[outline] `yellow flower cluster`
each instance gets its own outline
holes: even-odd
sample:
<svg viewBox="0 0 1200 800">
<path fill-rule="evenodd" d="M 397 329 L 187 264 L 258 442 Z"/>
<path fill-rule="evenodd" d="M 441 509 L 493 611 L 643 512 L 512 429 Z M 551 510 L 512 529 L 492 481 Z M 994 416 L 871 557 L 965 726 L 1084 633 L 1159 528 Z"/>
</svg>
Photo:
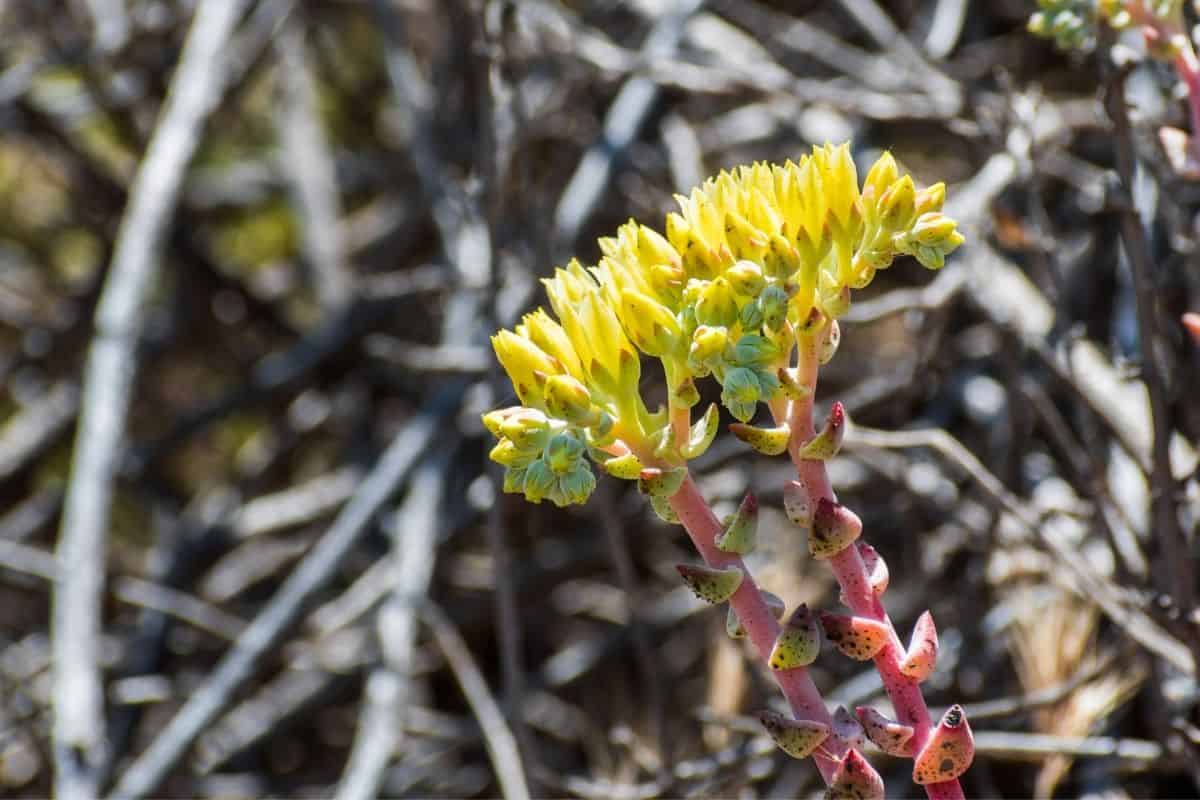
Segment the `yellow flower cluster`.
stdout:
<svg viewBox="0 0 1200 800">
<path fill-rule="evenodd" d="M 587 270 L 575 260 L 544 283 L 557 321 L 541 309 L 526 316 L 514 331 L 499 331 L 492 342 L 523 406 L 565 426 L 563 435 L 573 435 L 602 463 L 624 456 L 609 472 L 627 474 L 628 452 L 672 464 L 697 456 L 712 441 L 718 415 L 713 407 L 681 442 L 665 411 L 648 412 L 638 391 L 641 352 L 662 361 L 672 409 L 689 408 L 700 399 L 693 379 L 712 375 L 722 384 L 722 403 L 742 422 L 780 391 L 779 369 L 788 365 L 796 338 L 827 324 L 848 310 L 851 289 L 864 287 L 899 254 L 910 254 L 928 268 L 936 269 L 963 240 L 954 222 L 940 213 L 946 189 L 939 183 L 918 192 L 910 176 L 900 175 L 891 154 L 884 154 L 870 169 L 861 187 L 848 145 L 816 147 L 810 155 L 782 165 L 758 164 L 721 173 L 678 200 L 681 211 L 667 215 L 664 235 L 631 220 L 599 244 L 603 258 Z M 488 425 L 501 440 L 492 456 L 511 467 L 525 470 L 548 455 L 529 443 L 515 462 L 516 447 L 494 415 L 512 413 L 508 410 L 491 415 Z M 547 487 L 546 470 L 533 468 L 539 479 L 531 498 L 577 503 L 579 493 Z M 506 479 L 508 490 L 530 492 Z"/>
</svg>

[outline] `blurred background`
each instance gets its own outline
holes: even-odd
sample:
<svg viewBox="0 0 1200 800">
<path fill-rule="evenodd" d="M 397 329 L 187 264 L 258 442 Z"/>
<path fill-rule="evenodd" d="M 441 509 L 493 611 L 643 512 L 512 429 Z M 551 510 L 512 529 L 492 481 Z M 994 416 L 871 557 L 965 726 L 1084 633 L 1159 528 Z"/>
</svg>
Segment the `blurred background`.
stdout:
<svg viewBox="0 0 1200 800">
<path fill-rule="evenodd" d="M 692 558 L 682 530 L 661 523 L 629 484 L 606 478 L 587 506 L 561 510 L 501 494 L 479 413 L 515 401 L 485 337 L 545 300 L 537 280 L 573 255 L 593 263 L 597 239 L 631 217 L 658 227 L 679 193 L 724 167 L 800 156 L 814 144 L 851 140 L 860 166 L 887 149 L 924 185 L 941 179 L 968 242 L 935 274 L 904 258 L 857 296 L 817 401 L 843 400 L 856 426 L 830 474 L 892 569 L 888 608 L 902 636 L 927 607 L 938 621 L 943 656 L 925 694 L 935 712 L 961 701 L 976 732 L 978 757 L 963 783 L 969 796 L 1195 797 L 1200 791 L 1195 576 L 1200 359 L 1179 318 L 1200 303 L 1195 249 L 1200 190 L 1168 167 L 1155 131 L 1187 120 L 1170 66 L 1142 60 L 1137 38 L 1065 55 L 1024 30 L 1035 3 L 1015 0 L 707 0 L 70 0 L 0 4 L 0 794 L 13 796 L 316 797 L 811 797 L 822 790 L 815 768 L 778 753 L 750 715 L 778 701 L 771 682 L 724 632 L 724 613 L 704 607 L 681 586 L 672 565 Z M 755 576 L 789 602 L 835 607 L 838 591 L 778 511 L 786 459 L 764 459 L 724 435 L 695 466 L 704 493 L 723 512 L 753 488 L 765 507 Z M 852 707 L 883 696 L 871 667 L 828 655 L 813 670 L 828 700 Z M 873 754 L 892 792 L 917 797 L 908 762 Z"/>
</svg>

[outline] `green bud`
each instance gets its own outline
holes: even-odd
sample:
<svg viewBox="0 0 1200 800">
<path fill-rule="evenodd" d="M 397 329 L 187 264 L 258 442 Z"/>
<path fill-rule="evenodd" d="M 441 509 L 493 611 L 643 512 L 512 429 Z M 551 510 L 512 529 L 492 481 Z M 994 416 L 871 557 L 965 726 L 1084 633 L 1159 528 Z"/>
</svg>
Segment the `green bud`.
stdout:
<svg viewBox="0 0 1200 800">
<path fill-rule="evenodd" d="M 769 340 L 761 335 L 753 334 L 742 335 L 733 347 L 732 362 L 744 366 L 751 366 L 772 361 L 779 356 L 778 348 Z"/>
<path fill-rule="evenodd" d="M 741 309 L 739 313 L 739 320 L 744 330 L 756 330 L 761 327 L 764 321 L 764 317 L 761 306 L 757 299 L 746 303 Z"/>
<path fill-rule="evenodd" d="M 753 416 L 761 394 L 761 389 L 758 379 L 753 370 L 745 367 L 736 367 L 727 371 L 721 396 L 722 402 L 735 418 L 743 422 L 748 422 Z"/>
<path fill-rule="evenodd" d="M 783 288 L 777 285 L 772 285 L 765 288 L 760 295 L 758 301 L 762 309 L 763 323 L 768 328 L 772 330 L 780 330 L 786 320 L 789 301 L 789 296 Z"/>
<path fill-rule="evenodd" d="M 503 486 L 503 493 L 522 493 L 524 490 L 524 484 L 526 473 L 526 467 L 507 467 L 504 473 Z"/>
<path fill-rule="evenodd" d="M 558 487 L 561 493 L 562 505 L 582 504 L 586 502 L 595 488 L 596 482 L 594 475 L 585 462 L 580 462 L 572 471 L 558 478 Z"/>
<path fill-rule="evenodd" d="M 510 439 L 502 439 L 492 449 L 489 454 L 490 459 L 498 463 L 510 467 L 528 465 L 536 456 L 536 451 L 525 450 L 516 447 Z"/>
<path fill-rule="evenodd" d="M 556 478 L 555 474 L 543 459 L 538 459 L 529 464 L 526 470 L 523 488 L 524 494 L 529 501 L 539 503 L 554 489 Z"/>
<path fill-rule="evenodd" d="M 573 470 L 580 461 L 585 451 L 585 446 L 577 437 L 568 433 L 563 433 L 555 436 L 551 439 L 544 452 L 544 459 L 554 473 L 561 475 Z"/>
</svg>

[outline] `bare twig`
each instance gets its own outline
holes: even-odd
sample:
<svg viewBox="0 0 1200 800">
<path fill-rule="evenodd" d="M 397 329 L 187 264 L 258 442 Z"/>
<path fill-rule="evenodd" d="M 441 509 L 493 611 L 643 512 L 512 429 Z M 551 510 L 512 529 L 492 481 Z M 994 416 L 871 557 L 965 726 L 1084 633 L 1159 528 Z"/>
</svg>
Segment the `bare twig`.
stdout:
<svg viewBox="0 0 1200 800">
<path fill-rule="evenodd" d="M 493 696 L 466 643 L 449 618 L 435 605 L 427 602 L 421 609 L 421 615 L 433 634 L 479 723 L 503 796 L 508 800 L 528 800 L 530 795 L 516 742 L 498 703 Z"/>
<path fill-rule="evenodd" d="M 317 113 L 315 93 L 302 23 L 293 17 L 283 27 L 275 41 L 279 59 L 279 79 L 281 87 L 281 102 L 279 112 L 279 131 L 282 147 L 281 167 L 288 179 L 294 207 L 302 224 L 301 232 L 306 260 L 312 275 L 318 300 L 326 312 L 337 310 L 347 302 L 353 290 L 345 263 L 339 225 L 340 205 L 333 160 Z"/>
<path fill-rule="evenodd" d="M 560 247 L 571 248 L 587 219 L 591 216 L 605 189 L 612 172 L 614 160 L 632 143 L 658 96 L 658 87 L 646 77 L 635 76 L 626 81 L 606 115 L 602 136 L 585 153 L 563 192 L 555 211 L 556 237 Z M 673 53 L 688 19 L 703 5 L 703 0 L 677 0 L 670 10 L 657 21 L 645 40 L 642 50 L 647 59 Z"/>
<path fill-rule="evenodd" d="M 252 676 L 256 665 L 296 619 L 306 602 L 326 583 L 399 484 L 404 481 L 437 432 L 441 419 L 454 409 L 463 387 L 454 381 L 442 389 L 417 416 L 396 437 L 328 531 L 290 575 L 231 650 L 152 743 L 122 775 L 112 795 L 116 798 L 137 798 L 153 792 L 199 734 L 229 702 L 235 692 Z"/>
<path fill-rule="evenodd" d="M 984 491 L 992 501 L 1019 522 L 1027 535 L 1045 545 L 1060 564 L 1078 580 L 1084 597 L 1094 602 L 1135 641 L 1151 652 L 1163 658 L 1182 671 L 1192 673 L 1192 659 L 1186 646 L 1162 628 L 1142 610 L 1130 607 L 1115 591 L 1109 583 L 1093 573 L 1092 569 L 1062 542 L 1048 534 L 1027 503 L 1022 503 L 960 442 L 944 430 L 934 429 L 890 432 L 852 426 L 845 441 L 848 449 L 862 447 L 882 449 L 924 447 L 933 450 L 962 468 Z"/>
<path fill-rule="evenodd" d="M 1159 559 L 1159 573 L 1164 579 L 1162 588 L 1169 594 L 1185 620 L 1190 620 L 1196 601 L 1194 560 L 1184 531 L 1179 520 L 1170 449 L 1173 424 L 1160 357 L 1161 317 L 1150 253 L 1141 220 L 1133 203 L 1136 160 L 1124 90 L 1124 72 L 1111 76 L 1105 105 L 1113 122 L 1117 168 L 1129 200 L 1120 212 L 1122 237 L 1133 278 L 1137 310 L 1138 342 L 1141 352 L 1141 370 L 1149 396 L 1152 429 L 1151 498 L 1156 539 L 1163 544 Z M 1193 672 L 1200 672 L 1200 628 L 1186 621 L 1180 629 L 1194 661 Z"/>
<path fill-rule="evenodd" d="M 160 249 L 173 214 L 186 167 L 196 149 L 204 123 L 220 99 L 225 83 L 223 48 L 246 5 L 245 0 L 207 0 L 198 7 L 159 122 L 137 174 L 116 241 L 113 260 L 96 313 L 96 334 L 89 351 L 83 387 L 82 406 L 57 553 L 61 573 L 71 577 L 55 586 L 53 616 L 55 704 L 54 751 L 57 793 L 64 798 L 94 797 L 98 792 L 98 772 L 104 761 L 104 708 L 97 650 L 100 629 L 109 515 L 118 450 L 132 393 L 135 367 L 134 350 L 145 315 L 145 306 L 158 271 Z"/>
<path fill-rule="evenodd" d="M 385 665 L 370 676 L 358 732 L 337 792 L 340 800 L 365 800 L 378 795 L 384 773 L 401 742 L 404 715 L 413 695 L 410 684 L 418 624 L 417 608 L 425 601 L 436 558 L 440 514 L 445 492 L 445 469 L 450 448 L 439 448 L 440 457 L 427 459 L 415 474 L 405 500 L 396 513 L 398 520 L 392 532 L 392 549 L 390 559 L 391 596 L 378 611 L 376 628 Z"/>
</svg>

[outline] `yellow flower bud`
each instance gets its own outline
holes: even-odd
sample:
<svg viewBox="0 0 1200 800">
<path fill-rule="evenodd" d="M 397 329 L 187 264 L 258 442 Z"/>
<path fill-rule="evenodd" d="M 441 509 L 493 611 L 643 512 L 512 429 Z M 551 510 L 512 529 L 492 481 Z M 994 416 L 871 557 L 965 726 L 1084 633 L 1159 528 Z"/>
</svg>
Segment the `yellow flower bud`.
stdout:
<svg viewBox="0 0 1200 800">
<path fill-rule="evenodd" d="M 593 407 L 589 391 L 582 383 L 573 377 L 559 374 L 548 379 L 544 388 L 544 398 L 547 411 L 555 417 L 580 425 L 590 425 L 598 420 L 598 412 Z"/>
<path fill-rule="evenodd" d="M 514 446 L 523 451 L 537 450 L 544 446 L 549 430 L 549 421 L 546 416 L 536 409 L 521 408 L 515 413 L 507 416 L 500 428 L 502 436 L 512 442 Z"/>
<path fill-rule="evenodd" d="M 527 452 L 520 450 L 510 439 L 501 439 L 492 449 L 489 454 L 490 459 L 505 466 L 523 466 L 529 463 L 531 458 Z"/>
<path fill-rule="evenodd" d="M 847 143 L 835 147 L 826 144 L 823 148 L 814 148 L 813 157 L 820 171 L 822 194 L 835 224 L 843 232 L 850 231 L 854 226 L 856 219 L 856 205 L 859 195 L 856 168 Z"/>
<path fill-rule="evenodd" d="M 694 333 L 689 354 L 689 359 L 701 364 L 710 363 L 721 357 L 728 342 L 728 333 L 726 327 L 716 326 L 702 326 L 698 327 Z"/>
<path fill-rule="evenodd" d="M 948 239 L 956 231 L 956 222 L 940 213 L 935 212 L 922 215 L 914 225 L 911 232 L 916 241 L 923 245 L 930 246 Z"/>
<path fill-rule="evenodd" d="M 539 348 L 528 339 L 506 330 L 501 330 L 491 340 L 497 356 L 509 377 L 519 398 L 525 406 L 540 407 L 542 403 L 542 393 L 541 388 L 547 376 L 562 372 L 561 364 Z"/>
<path fill-rule="evenodd" d="M 734 257 L 745 259 L 760 259 L 769 246 L 769 238 L 765 233 L 752 226 L 742 215 L 733 210 L 728 210 L 725 217 L 725 231 L 729 245 Z"/>
<path fill-rule="evenodd" d="M 905 175 L 889 187 L 880 198 L 879 208 L 881 225 L 885 230 L 894 231 L 901 231 L 908 228 L 915 214 L 915 188 L 910 175 Z"/>
<path fill-rule="evenodd" d="M 869 170 L 864 183 L 861 194 L 863 202 L 869 206 L 878 202 L 883 193 L 900 177 L 895 160 L 890 152 L 885 151 L 876 161 Z"/>
<path fill-rule="evenodd" d="M 674 246 L 664 237 L 645 225 L 639 225 L 637 229 L 637 253 L 640 262 L 643 266 L 654 265 L 666 265 L 674 267 L 681 267 L 682 259 Z"/>
<path fill-rule="evenodd" d="M 915 213 L 919 216 L 929 212 L 938 212 L 942 210 L 945 199 L 946 188 L 944 183 L 938 182 L 918 192 L 915 197 L 914 206 Z"/>
<path fill-rule="evenodd" d="M 622 319 L 631 338 L 638 348 L 650 355 L 660 357 L 673 351 L 679 343 L 682 334 L 674 315 L 666 307 L 645 295 L 627 288 L 621 293 Z"/>
<path fill-rule="evenodd" d="M 727 280 L 723 277 L 719 277 L 702 287 L 699 291 L 695 307 L 696 317 L 701 324 L 717 326 L 731 326 L 737 321 L 739 310 L 737 306 L 735 293 Z"/>
<path fill-rule="evenodd" d="M 765 281 L 761 267 L 752 261 L 742 260 L 737 262 L 725 273 L 725 277 L 738 295 L 749 297 L 755 297 L 761 292 L 765 285 Z"/>
</svg>

